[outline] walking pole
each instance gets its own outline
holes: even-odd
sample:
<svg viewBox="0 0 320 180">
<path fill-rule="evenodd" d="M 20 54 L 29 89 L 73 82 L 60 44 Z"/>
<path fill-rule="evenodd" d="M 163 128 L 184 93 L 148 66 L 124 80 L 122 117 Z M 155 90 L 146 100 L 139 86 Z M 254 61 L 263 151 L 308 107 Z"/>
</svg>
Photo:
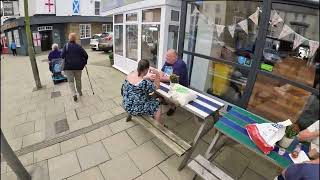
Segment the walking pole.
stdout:
<svg viewBox="0 0 320 180">
<path fill-rule="evenodd" d="M 93 89 L 92 85 L 89 74 L 87 68 L 87 66 L 85 66 L 85 67 L 89 81 L 91 88 L 91 89 L 93 93 L 93 96 L 95 94 Z"/>
<path fill-rule="evenodd" d="M 8 143 L 1 129 L 1 149 L 1 153 L 6 161 L 7 163 L 14 172 L 18 177 L 21 180 L 31 180 L 31 176 L 30 175 L 24 167 Z"/>
</svg>

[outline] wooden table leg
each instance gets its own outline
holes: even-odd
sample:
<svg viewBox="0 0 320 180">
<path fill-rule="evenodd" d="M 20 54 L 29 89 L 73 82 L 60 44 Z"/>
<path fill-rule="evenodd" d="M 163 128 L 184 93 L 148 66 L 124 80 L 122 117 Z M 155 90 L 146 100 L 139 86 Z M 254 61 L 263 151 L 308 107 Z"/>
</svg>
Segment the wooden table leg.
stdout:
<svg viewBox="0 0 320 180">
<path fill-rule="evenodd" d="M 221 133 L 218 131 L 217 131 L 212 141 L 207 150 L 205 154 L 205 158 L 208 159 L 209 159 L 215 154 L 211 152 L 214 147 L 218 141 L 221 136 Z"/>
<path fill-rule="evenodd" d="M 206 125 L 209 120 L 207 117 L 202 123 L 192 143 L 191 144 L 192 147 L 187 151 L 185 155 L 183 160 L 178 168 L 179 171 L 181 171 L 186 165 L 191 156 L 199 141 L 202 136 L 203 132 L 204 132 L 205 128 Z"/>
</svg>

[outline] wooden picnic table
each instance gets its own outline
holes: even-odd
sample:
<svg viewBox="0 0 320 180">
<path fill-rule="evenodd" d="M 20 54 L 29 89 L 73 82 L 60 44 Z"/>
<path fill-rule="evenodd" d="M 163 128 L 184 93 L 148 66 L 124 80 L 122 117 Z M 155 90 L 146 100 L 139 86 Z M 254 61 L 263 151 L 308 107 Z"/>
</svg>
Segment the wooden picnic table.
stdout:
<svg viewBox="0 0 320 180">
<path fill-rule="evenodd" d="M 216 151 L 212 153 L 213 148 L 217 143 L 222 134 L 232 139 L 241 144 L 261 157 L 271 162 L 282 169 L 283 169 L 294 163 L 289 156 L 295 147 L 299 142 L 295 139 L 292 144 L 288 147 L 283 155 L 279 155 L 279 149 L 280 147 L 276 144 L 274 149 L 267 155 L 262 152 L 249 137 L 245 128 L 246 124 L 259 123 L 271 123 L 268 120 L 247 111 L 238 107 L 234 106 L 226 113 L 215 123 L 214 127 L 217 131 L 205 155 L 206 159 L 210 159 L 214 155 Z M 302 143 L 302 150 L 308 153 L 309 149 L 307 144 Z"/>
<path fill-rule="evenodd" d="M 201 137 L 213 127 L 212 123 L 210 124 L 209 121 L 212 117 L 214 121 L 218 120 L 219 109 L 220 110 L 223 106 L 224 108 L 224 103 L 218 101 L 218 100 L 211 98 L 193 90 L 188 88 L 191 91 L 197 94 L 197 98 L 186 105 L 180 107 L 188 111 L 194 115 L 194 119 L 195 117 L 201 124 L 195 137 L 193 141 L 190 145 L 191 145 L 191 148 L 186 152 L 185 156 L 178 169 L 179 170 L 183 169 L 186 165 L 198 143 Z M 157 93 L 167 100 L 170 101 L 170 96 L 169 94 L 170 86 L 164 83 L 160 83 L 160 87 L 157 91 Z M 206 128 L 207 123 L 208 124 L 212 126 L 208 128 Z"/>
</svg>

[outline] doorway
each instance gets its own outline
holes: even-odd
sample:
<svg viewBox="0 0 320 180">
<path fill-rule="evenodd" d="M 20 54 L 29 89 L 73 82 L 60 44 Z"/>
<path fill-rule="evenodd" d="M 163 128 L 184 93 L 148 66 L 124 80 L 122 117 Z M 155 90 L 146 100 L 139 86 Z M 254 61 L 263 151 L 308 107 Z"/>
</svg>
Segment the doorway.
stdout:
<svg viewBox="0 0 320 180">
<path fill-rule="evenodd" d="M 41 51 L 46 51 L 51 50 L 52 40 L 52 31 L 40 31 L 41 37 Z"/>
</svg>

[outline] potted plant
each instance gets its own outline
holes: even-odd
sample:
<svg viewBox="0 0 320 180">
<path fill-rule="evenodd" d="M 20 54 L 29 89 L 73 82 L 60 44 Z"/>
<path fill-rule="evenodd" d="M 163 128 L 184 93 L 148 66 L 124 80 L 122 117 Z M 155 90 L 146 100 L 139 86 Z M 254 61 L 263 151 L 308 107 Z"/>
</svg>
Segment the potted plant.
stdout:
<svg viewBox="0 0 320 180">
<path fill-rule="evenodd" d="M 111 66 L 114 64 L 113 53 L 110 53 L 109 56 L 109 58 Z"/>
<path fill-rule="evenodd" d="M 175 83 L 179 83 L 179 76 L 175 75 L 177 74 L 172 74 L 172 76 L 171 74 L 169 78 L 170 80 L 170 84 L 173 83 L 174 84 Z"/>
<path fill-rule="evenodd" d="M 283 138 L 278 142 L 279 145 L 284 148 L 288 148 L 291 144 L 293 141 L 295 136 L 298 135 L 299 131 L 296 126 L 297 125 L 293 124 L 291 125 L 286 127 L 285 134 Z"/>
</svg>

